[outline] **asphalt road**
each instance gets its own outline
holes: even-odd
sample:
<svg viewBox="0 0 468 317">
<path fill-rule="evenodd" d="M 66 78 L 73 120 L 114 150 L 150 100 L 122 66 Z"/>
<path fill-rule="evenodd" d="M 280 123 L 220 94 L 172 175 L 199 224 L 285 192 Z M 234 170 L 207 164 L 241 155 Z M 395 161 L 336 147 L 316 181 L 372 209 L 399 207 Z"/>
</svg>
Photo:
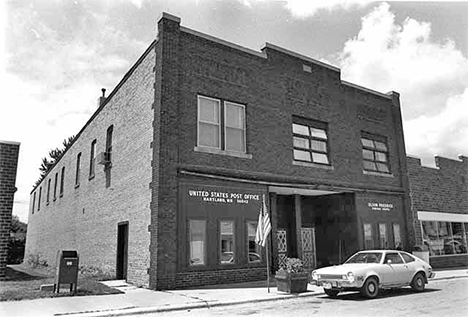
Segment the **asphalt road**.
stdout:
<svg viewBox="0 0 468 317">
<path fill-rule="evenodd" d="M 198 316 L 202 317 L 209 316 L 284 316 L 296 317 L 307 316 L 380 316 L 402 317 L 415 316 L 468 316 L 468 278 L 458 278 L 454 279 L 433 281 L 426 285 L 426 290 L 421 293 L 414 293 L 410 288 L 406 288 L 384 291 L 375 299 L 370 300 L 364 299 L 357 293 L 342 293 L 335 299 L 330 298 L 324 294 L 319 296 L 277 301 L 208 308 L 204 309 L 196 309 L 189 311 L 173 311 L 162 313 L 142 315 L 143 316 L 169 316 L 173 317 L 192 316 Z"/>
</svg>

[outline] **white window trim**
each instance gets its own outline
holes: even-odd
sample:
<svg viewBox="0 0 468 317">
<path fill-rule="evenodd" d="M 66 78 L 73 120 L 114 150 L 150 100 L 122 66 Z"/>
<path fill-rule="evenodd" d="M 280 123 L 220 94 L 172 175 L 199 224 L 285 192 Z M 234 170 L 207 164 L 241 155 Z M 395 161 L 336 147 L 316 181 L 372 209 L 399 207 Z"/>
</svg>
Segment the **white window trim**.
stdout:
<svg viewBox="0 0 468 317">
<path fill-rule="evenodd" d="M 232 150 L 225 149 L 226 152 L 231 152 L 246 153 L 246 118 L 245 105 L 232 102 L 228 101 L 224 101 L 223 105 L 224 107 L 224 144 L 226 149 L 227 139 L 227 134 L 226 129 L 227 131 L 226 116 L 226 112 L 227 114 L 226 108 L 228 104 L 234 105 L 235 106 L 239 106 L 243 108 L 244 117 L 243 124 L 243 135 L 244 147 L 244 151 L 240 151 Z"/>
<path fill-rule="evenodd" d="M 468 214 L 443 213 L 441 212 L 434 212 L 418 211 L 418 220 L 423 221 L 431 221 L 452 222 L 463 222 L 468 223 Z"/>
<path fill-rule="evenodd" d="M 200 145 L 199 141 L 199 130 L 200 132 L 199 126 L 200 122 L 211 124 L 215 124 L 211 122 L 205 122 L 200 120 L 200 99 L 206 99 L 216 101 L 218 105 L 218 120 L 219 134 L 218 136 L 220 142 L 221 141 L 221 101 L 220 99 L 212 98 L 200 95 L 198 95 L 197 102 L 197 147 L 201 147 L 205 148 L 216 149 L 221 150 L 221 142 L 220 143 L 219 141 L 219 146 L 217 147 L 208 146 L 204 145 Z"/>
</svg>

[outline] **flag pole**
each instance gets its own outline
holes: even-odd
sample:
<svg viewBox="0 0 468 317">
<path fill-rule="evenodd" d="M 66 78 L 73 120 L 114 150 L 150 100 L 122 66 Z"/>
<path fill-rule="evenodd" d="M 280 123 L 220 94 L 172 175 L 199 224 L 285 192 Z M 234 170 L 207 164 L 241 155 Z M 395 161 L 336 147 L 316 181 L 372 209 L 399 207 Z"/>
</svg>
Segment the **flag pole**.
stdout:
<svg viewBox="0 0 468 317">
<path fill-rule="evenodd" d="M 267 239 L 266 243 L 266 255 L 267 273 L 267 283 L 268 293 L 270 293 L 270 286 L 269 279 L 270 275 L 269 258 L 269 239 Z"/>
</svg>

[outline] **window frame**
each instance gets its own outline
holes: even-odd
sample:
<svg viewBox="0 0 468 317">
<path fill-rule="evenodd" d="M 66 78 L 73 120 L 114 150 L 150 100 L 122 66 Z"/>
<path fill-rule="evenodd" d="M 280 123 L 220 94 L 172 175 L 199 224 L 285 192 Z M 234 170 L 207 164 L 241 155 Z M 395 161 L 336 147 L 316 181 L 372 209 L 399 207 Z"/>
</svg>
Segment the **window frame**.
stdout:
<svg viewBox="0 0 468 317">
<path fill-rule="evenodd" d="M 39 189 L 38 205 L 38 207 L 37 211 L 40 211 L 41 200 L 42 192 L 42 185 Z"/>
<path fill-rule="evenodd" d="M 225 99 L 211 97 L 199 94 L 197 97 L 197 149 L 220 151 L 218 154 L 228 154 L 230 153 L 240 155 L 247 155 L 247 121 L 246 104 L 241 103 Z M 203 121 L 200 120 L 200 100 L 202 99 L 211 100 L 217 102 L 219 119 L 218 128 L 219 146 L 217 147 L 200 144 L 200 123 L 205 123 L 215 125 L 215 123 Z M 239 151 L 234 149 L 227 149 L 227 129 L 229 128 L 241 130 L 239 128 L 227 127 L 227 107 L 231 105 L 237 107 L 241 107 L 243 118 L 242 127 L 243 147 L 243 151 Z"/>
<path fill-rule="evenodd" d="M 258 264 L 263 262 L 262 250 L 260 246 L 255 242 L 256 233 L 256 229 L 258 226 L 258 219 L 256 220 L 251 220 L 247 219 L 245 223 L 246 227 L 246 236 L 247 240 L 246 247 L 246 252 L 247 262 L 249 265 L 253 265 Z M 250 249 L 249 244 L 251 240 L 250 241 L 249 230 L 249 224 L 253 224 L 255 229 L 255 232 L 253 236 L 254 237 L 255 249 L 256 249 L 254 253 L 256 253 L 260 258 L 258 262 L 256 261 L 250 261 Z"/>
<path fill-rule="evenodd" d="M 363 164 L 363 170 L 366 172 L 383 174 L 387 175 L 391 175 L 392 171 L 390 161 L 390 152 L 388 142 L 386 137 L 382 136 L 375 135 L 368 133 L 362 132 L 360 138 L 360 142 L 362 150 L 361 152 L 362 156 Z M 364 155 L 364 151 L 368 151 L 372 152 L 373 159 L 366 158 Z M 385 155 L 385 161 L 377 160 L 377 153 Z M 387 167 L 388 171 L 382 171 L 378 168 L 378 164 L 382 164 Z M 381 143 L 385 146 L 385 150 L 380 149 L 376 146 L 375 142 Z M 365 162 L 373 163 L 376 169 L 371 169 L 366 166 Z M 363 140 L 371 141 L 373 145 L 372 147 L 364 144 Z"/>
<path fill-rule="evenodd" d="M 329 138 L 328 127 L 328 123 L 315 120 L 297 117 L 293 116 L 292 124 L 291 126 L 292 130 L 293 152 L 293 161 L 297 162 L 313 164 L 317 164 L 323 166 L 331 166 L 331 160 Z M 295 151 L 309 152 L 310 160 L 299 159 L 295 157 Z M 306 139 L 308 143 L 308 148 L 299 147 L 294 144 L 295 138 Z M 305 126 L 308 130 L 308 135 L 297 133 L 294 132 L 294 125 Z M 312 145 L 313 141 L 325 143 L 325 151 L 314 149 Z M 319 162 L 314 160 L 314 154 L 325 155 L 327 159 L 327 163 Z M 313 129 L 320 130 L 325 133 L 326 138 L 319 137 L 313 135 Z"/>
<path fill-rule="evenodd" d="M 363 234 L 364 250 L 371 250 L 375 248 L 375 246 L 373 234 L 373 227 L 372 223 L 363 223 Z M 366 226 L 368 226 L 370 230 L 370 239 L 366 239 Z M 371 245 L 370 246 L 366 243 L 369 241 Z"/>
<path fill-rule="evenodd" d="M 56 172 L 55 175 L 54 189 L 53 198 L 54 202 L 57 198 L 57 190 L 58 174 L 60 172 Z"/>
<path fill-rule="evenodd" d="M 382 249 L 388 249 L 388 235 L 387 224 L 385 223 L 380 223 L 378 224 L 379 228 L 379 247 Z M 382 229 L 383 227 L 385 232 L 382 232 Z M 384 244 L 386 245 L 383 245 Z"/>
<path fill-rule="evenodd" d="M 46 204 L 49 204 L 50 200 L 50 191 L 51 179 L 49 178 L 47 182 L 47 189 L 46 200 Z"/>
<path fill-rule="evenodd" d="M 64 193 L 64 181 L 65 175 L 64 177 L 65 173 L 65 166 L 63 166 L 61 172 L 60 188 L 59 193 L 59 197 L 62 197 Z"/>
<path fill-rule="evenodd" d="M 236 236 L 236 223 L 235 219 L 219 219 L 218 222 L 218 239 L 219 237 L 218 244 L 219 251 L 218 254 L 218 262 L 217 260 L 218 265 L 223 266 L 227 265 L 226 266 L 239 264 L 239 258 L 237 253 Z M 228 223 L 232 223 L 232 251 L 233 255 L 232 262 L 223 263 L 221 259 L 222 259 L 222 253 L 223 255 L 222 246 L 222 227 L 221 225 L 223 222 Z M 230 251 L 225 251 L 228 252 L 232 252 Z"/>
<path fill-rule="evenodd" d="M 108 156 L 108 158 L 109 162 L 110 162 L 112 158 L 111 157 L 112 150 L 113 134 L 114 125 L 110 125 L 107 130 L 106 133 L 106 146 L 105 150 Z M 111 167 L 110 165 L 109 167 Z"/>
<path fill-rule="evenodd" d="M 89 174 L 89 179 L 93 179 L 95 177 L 96 159 L 97 140 L 95 139 L 91 142 L 90 155 Z"/>
<path fill-rule="evenodd" d="M 81 152 L 77 154 L 76 163 L 75 183 L 75 188 L 79 187 L 80 186 L 80 182 L 81 166 L 81 158 L 82 154 Z"/>
<path fill-rule="evenodd" d="M 35 207 L 36 197 L 36 192 L 34 192 L 33 195 L 32 211 L 32 214 L 34 214 Z"/>
<path fill-rule="evenodd" d="M 188 257 L 187 261 L 188 265 L 189 268 L 204 267 L 206 267 L 208 263 L 207 262 L 208 258 L 207 251 L 207 237 L 208 237 L 207 233 L 208 223 L 207 219 L 193 218 L 188 218 L 187 221 L 187 231 L 188 253 Z M 204 224 L 203 243 L 203 262 L 204 263 L 196 264 L 191 263 L 192 252 L 191 239 L 191 224 L 192 220 L 194 222 L 201 222 Z"/>
<path fill-rule="evenodd" d="M 401 232 L 401 228 L 399 223 L 394 223 L 392 224 L 392 228 L 394 247 L 396 249 L 398 249 L 398 247 L 402 248 Z M 397 228 L 398 228 L 398 235 L 396 234 L 397 230 L 394 229 Z M 398 240 L 397 238 L 398 236 Z"/>
</svg>

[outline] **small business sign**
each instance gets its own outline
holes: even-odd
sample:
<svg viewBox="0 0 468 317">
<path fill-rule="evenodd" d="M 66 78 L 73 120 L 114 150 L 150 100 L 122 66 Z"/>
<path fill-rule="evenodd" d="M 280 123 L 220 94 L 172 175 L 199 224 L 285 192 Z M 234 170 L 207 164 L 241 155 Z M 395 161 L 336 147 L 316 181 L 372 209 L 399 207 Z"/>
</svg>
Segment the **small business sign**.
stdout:
<svg viewBox="0 0 468 317">
<path fill-rule="evenodd" d="M 203 202 L 208 202 L 225 204 L 248 204 L 253 201 L 255 202 L 260 201 L 261 198 L 259 194 L 247 193 L 242 193 L 230 191 L 222 191 L 200 190 L 194 190 L 188 189 L 188 196 L 191 198 L 199 198 Z"/>
<path fill-rule="evenodd" d="M 394 207 L 394 205 L 390 203 L 373 202 L 369 202 L 367 206 L 371 208 L 371 210 L 382 211 L 389 211 L 393 209 Z"/>
</svg>

